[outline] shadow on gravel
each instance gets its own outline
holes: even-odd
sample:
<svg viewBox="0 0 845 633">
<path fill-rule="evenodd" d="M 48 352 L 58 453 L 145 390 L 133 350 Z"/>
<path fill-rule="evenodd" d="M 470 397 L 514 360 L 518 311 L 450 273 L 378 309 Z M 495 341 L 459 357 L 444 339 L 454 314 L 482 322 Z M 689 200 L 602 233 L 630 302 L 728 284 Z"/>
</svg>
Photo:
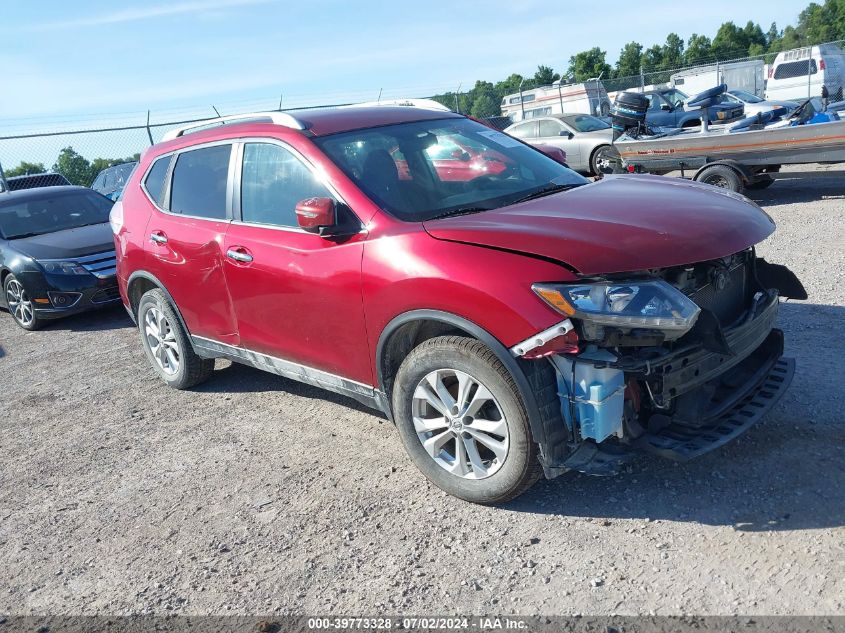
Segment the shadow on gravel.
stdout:
<svg viewBox="0 0 845 633">
<path fill-rule="evenodd" d="M 300 397 L 325 401 L 380 417 L 384 417 L 383 413 L 367 407 L 353 399 L 325 390 L 279 376 L 245 365 L 233 362 L 230 366 L 216 370 L 210 380 L 194 388 L 196 392 L 215 393 L 257 393 L 278 392 Z"/>
<path fill-rule="evenodd" d="M 792 385 L 776 408 L 761 422 L 735 441 L 698 459 L 680 464 L 645 455 L 629 466 L 629 472 L 608 478 L 569 473 L 552 480 L 543 480 L 525 494 L 504 507 L 519 512 L 601 519 L 656 519 L 728 526 L 738 531 L 755 532 L 822 529 L 845 526 L 845 424 L 842 417 L 843 394 L 841 381 L 845 368 L 845 344 L 837 339 L 838 324 L 845 322 L 845 307 L 797 302 L 782 303 L 779 325 L 787 333 L 787 354 L 796 358 L 797 369 Z"/>
<path fill-rule="evenodd" d="M 746 191 L 745 195 L 764 207 L 775 207 L 781 205 L 817 201 L 823 198 L 845 198 L 845 172 L 840 172 L 842 177 L 804 178 L 797 178 L 779 179 L 766 189 L 757 191 Z"/>
<path fill-rule="evenodd" d="M 134 327 L 123 305 L 105 308 L 50 321 L 44 327 L 44 331 L 61 331 L 92 332 L 112 330 L 130 327 Z"/>
<path fill-rule="evenodd" d="M 794 443 L 775 441 L 774 454 L 754 451 L 747 455 L 741 450 L 722 450 L 693 462 L 677 465 L 645 457 L 632 465 L 631 472 L 611 478 L 590 477 L 576 473 L 542 481 L 521 497 L 505 506 L 517 512 L 593 518 L 608 520 L 619 519 L 663 520 L 729 526 L 738 531 L 755 532 L 824 529 L 845 526 L 845 468 L 840 436 L 838 449 L 830 446 L 832 439 L 829 435 L 810 436 Z M 787 451 L 797 451 L 790 459 L 781 459 Z"/>
</svg>

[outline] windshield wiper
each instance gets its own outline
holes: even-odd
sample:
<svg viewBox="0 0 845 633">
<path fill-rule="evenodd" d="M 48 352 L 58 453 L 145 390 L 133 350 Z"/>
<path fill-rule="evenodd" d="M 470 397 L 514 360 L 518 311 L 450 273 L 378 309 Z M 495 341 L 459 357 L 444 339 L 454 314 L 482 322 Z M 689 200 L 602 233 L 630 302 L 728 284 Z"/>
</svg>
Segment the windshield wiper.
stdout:
<svg viewBox="0 0 845 633">
<path fill-rule="evenodd" d="M 517 199 L 509 204 L 515 204 L 547 196 L 557 192 L 567 190 L 579 186 L 579 184 L 568 183 L 570 184 L 553 184 L 542 188 Z"/>
<path fill-rule="evenodd" d="M 17 235 L 7 238 L 8 240 L 23 239 L 40 235 L 44 234 L 43 233 L 31 232 L 32 233 L 28 233 Z"/>
<path fill-rule="evenodd" d="M 464 207 L 450 210 L 434 216 L 425 220 L 428 221 L 448 217 L 478 213 L 490 210 L 488 207 Z"/>
</svg>

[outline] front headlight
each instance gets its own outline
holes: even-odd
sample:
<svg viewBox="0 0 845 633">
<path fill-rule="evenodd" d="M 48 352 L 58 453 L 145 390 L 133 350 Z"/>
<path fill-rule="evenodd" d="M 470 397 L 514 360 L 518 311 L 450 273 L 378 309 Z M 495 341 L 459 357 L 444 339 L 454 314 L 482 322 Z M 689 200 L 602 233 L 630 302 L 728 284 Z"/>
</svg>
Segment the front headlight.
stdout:
<svg viewBox="0 0 845 633">
<path fill-rule="evenodd" d="M 667 341 L 677 339 L 692 328 L 700 312 L 700 308 L 686 296 L 668 283 L 659 281 L 605 282 L 574 284 L 534 284 L 531 289 L 553 308 L 565 315 L 596 325 L 613 326 L 625 329 L 637 328 L 659 330 L 663 332 Z"/>
<path fill-rule="evenodd" d="M 40 264 L 46 272 L 53 274 L 78 275 L 88 274 L 88 271 L 77 262 L 71 261 L 50 260 L 48 261 L 39 261 Z"/>
</svg>

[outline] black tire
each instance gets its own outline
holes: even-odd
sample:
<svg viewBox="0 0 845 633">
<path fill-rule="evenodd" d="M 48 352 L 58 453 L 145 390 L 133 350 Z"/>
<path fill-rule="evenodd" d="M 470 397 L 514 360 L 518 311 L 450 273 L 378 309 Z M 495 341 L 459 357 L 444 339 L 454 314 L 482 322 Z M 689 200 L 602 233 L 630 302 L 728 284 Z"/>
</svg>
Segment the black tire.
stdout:
<svg viewBox="0 0 845 633">
<path fill-rule="evenodd" d="M 533 485 L 541 475 L 542 470 L 538 457 L 538 448 L 531 435 L 528 417 L 512 376 L 491 350 L 475 339 L 457 336 L 444 336 L 427 340 L 412 350 L 398 370 L 392 392 L 394 419 L 402 441 L 412 461 L 429 480 L 447 493 L 467 501 L 482 504 L 500 504 L 517 497 Z M 430 373 L 440 369 L 464 371 L 490 391 L 506 421 L 509 445 L 507 455 L 494 473 L 482 479 L 468 479 L 449 472 L 435 461 L 424 448 L 415 428 L 413 418 L 413 396 L 418 385 Z"/>
<path fill-rule="evenodd" d="M 45 321 L 36 316 L 34 312 L 34 307 L 28 294 L 22 283 L 12 274 L 8 274 L 3 283 L 3 301 L 6 305 L 15 323 L 24 330 L 33 331 L 40 329 L 44 325 Z M 10 303 L 9 293 L 17 294 L 21 292 L 24 303 L 21 310 L 16 310 L 14 305 Z"/>
<path fill-rule="evenodd" d="M 161 379 L 169 386 L 176 389 L 188 389 L 207 380 L 214 368 L 214 360 L 201 358 L 194 351 L 187 332 L 184 329 L 176 312 L 163 291 L 156 288 L 146 292 L 140 299 L 137 314 L 137 320 L 143 348 L 151 365 Z M 177 366 L 169 373 L 157 359 L 153 351 L 151 340 L 146 331 L 148 314 L 154 310 L 158 311 L 165 319 L 162 329 L 168 333 L 172 333 L 172 338 L 178 347 L 176 354 L 178 359 Z"/>
<path fill-rule="evenodd" d="M 703 183 L 718 187 L 727 189 L 741 194 L 744 190 L 744 185 L 741 176 L 733 169 L 725 165 L 714 165 L 704 169 L 697 175 L 696 180 Z"/>
<path fill-rule="evenodd" d="M 591 174 L 595 176 L 601 174 L 610 174 L 614 172 L 613 164 L 602 169 L 598 163 L 599 159 L 606 160 L 613 160 L 617 158 L 614 148 L 610 145 L 600 145 L 594 149 L 590 157 L 590 166 Z"/>
</svg>

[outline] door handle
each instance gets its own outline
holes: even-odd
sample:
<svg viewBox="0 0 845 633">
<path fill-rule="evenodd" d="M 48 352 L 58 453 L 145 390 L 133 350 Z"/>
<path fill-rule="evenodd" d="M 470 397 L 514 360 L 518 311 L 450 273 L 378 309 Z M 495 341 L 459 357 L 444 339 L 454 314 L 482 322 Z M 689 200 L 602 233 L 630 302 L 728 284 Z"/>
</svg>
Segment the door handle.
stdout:
<svg viewBox="0 0 845 633">
<path fill-rule="evenodd" d="M 253 261 L 253 256 L 247 252 L 246 253 L 243 249 L 239 250 L 238 247 L 227 249 L 226 256 L 238 262 L 245 263 L 249 263 Z"/>
<path fill-rule="evenodd" d="M 155 231 L 150 234 L 150 240 L 155 243 L 160 244 L 165 244 L 169 241 L 167 237 L 162 231 Z"/>
</svg>

